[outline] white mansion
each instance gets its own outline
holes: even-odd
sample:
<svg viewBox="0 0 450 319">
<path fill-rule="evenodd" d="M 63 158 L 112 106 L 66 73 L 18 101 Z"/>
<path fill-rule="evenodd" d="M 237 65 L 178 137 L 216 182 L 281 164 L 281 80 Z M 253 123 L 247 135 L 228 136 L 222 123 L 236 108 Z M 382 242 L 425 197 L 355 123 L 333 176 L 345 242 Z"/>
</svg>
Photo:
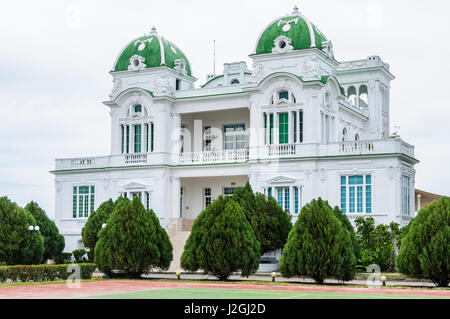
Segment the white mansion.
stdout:
<svg viewBox="0 0 450 319">
<path fill-rule="evenodd" d="M 160 35 L 154 29 L 147 35 L 133 40 L 119 53 L 111 72 L 114 84 L 109 100 L 103 103 L 111 109 L 111 154 L 103 157 L 86 157 L 56 160 L 55 177 L 56 201 L 56 222 L 66 241 L 66 252 L 81 247 L 81 231 L 90 213 L 103 202 L 111 198 L 139 196 L 146 208 L 154 210 L 176 246 L 182 247 L 196 216 L 219 195 L 232 195 L 235 188 L 244 186 L 248 180 L 254 190 L 274 197 L 283 208 L 291 213 L 294 222 L 304 204 L 319 196 L 340 207 L 353 220 L 358 216 L 373 216 L 378 223 L 397 222 L 405 226 L 413 217 L 414 206 L 415 160 L 413 146 L 390 134 L 390 82 L 394 77 L 378 55 L 355 61 L 338 62 L 334 57 L 332 44 L 321 31 L 295 8 L 291 15 L 278 18 L 269 24 L 257 38 L 254 52 L 250 56 L 253 62 L 251 71 L 244 62 L 226 63 L 222 75 L 210 75 L 200 88 L 194 88 L 195 79 L 189 60 L 177 46 Z"/>
</svg>

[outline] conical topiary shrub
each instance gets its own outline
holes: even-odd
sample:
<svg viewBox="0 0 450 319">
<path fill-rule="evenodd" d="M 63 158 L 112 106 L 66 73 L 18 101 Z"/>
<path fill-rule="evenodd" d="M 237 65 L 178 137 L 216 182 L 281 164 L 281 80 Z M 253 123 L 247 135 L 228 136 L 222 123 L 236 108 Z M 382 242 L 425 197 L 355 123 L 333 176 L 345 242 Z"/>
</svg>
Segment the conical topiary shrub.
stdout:
<svg viewBox="0 0 450 319">
<path fill-rule="evenodd" d="M 98 241 L 95 248 L 95 262 L 102 271 L 110 274 L 112 270 L 121 270 L 126 271 L 133 277 L 138 278 L 142 274 L 154 268 L 168 269 L 173 258 L 172 253 L 172 246 L 168 237 L 164 229 L 160 226 L 159 221 L 155 214 L 152 210 L 147 212 L 137 196 L 131 201 L 124 199 L 118 202 L 107 222 L 106 226 L 98 234 Z"/>
<path fill-rule="evenodd" d="M 232 198 L 235 201 L 240 204 L 247 219 L 251 225 L 261 246 L 261 254 L 280 249 L 286 244 L 289 233 L 292 227 L 291 216 L 281 208 L 273 197 L 267 197 L 263 194 L 259 193 L 254 193 L 249 183 L 247 183 L 245 187 L 236 189 Z"/>
<path fill-rule="evenodd" d="M 419 278 L 429 278 L 438 286 L 444 287 L 449 285 L 450 279 L 450 197 L 444 197 L 439 200 L 433 202 L 419 211 L 418 215 L 410 222 L 407 233 L 402 240 L 401 247 L 396 262 L 399 271 L 404 274 Z"/>
<path fill-rule="evenodd" d="M 251 226 L 247 220 L 240 205 L 229 198 L 221 196 L 199 214 L 195 221 L 190 235 L 185 245 L 181 260 L 181 267 L 186 270 L 191 271 L 196 271 L 200 269 L 206 273 L 210 273 L 221 280 L 225 280 L 234 272 L 240 271 L 242 276 L 247 277 L 252 274 L 258 269 L 261 252 L 260 245 Z"/>
<path fill-rule="evenodd" d="M 295 224 L 288 237 L 288 241 L 283 250 L 281 259 L 279 265 L 281 274 L 286 277 L 301 276 L 307 276 L 312 278 L 319 283 L 323 283 L 326 278 L 332 277 L 341 280 L 349 280 L 353 278 L 355 272 L 356 263 L 351 240 L 349 233 L 343 228 L 342 224 L 339 220 L 333 213 L 328 203 L 319 198 L 318 200 L 314 200 L 303 207 L 299 216 Z"/>
<path fill-rule="evenodd" d="M 30 226 L 37 226 L 35 218 L 26 210 L 13 203 L 6 197 L 0 197 L 0 261 L 10 265 L 18 265 L 39 264 L 42 262 L 44 250 L 44 238 L 39 231 L 29 231 Z"/>
</svg>

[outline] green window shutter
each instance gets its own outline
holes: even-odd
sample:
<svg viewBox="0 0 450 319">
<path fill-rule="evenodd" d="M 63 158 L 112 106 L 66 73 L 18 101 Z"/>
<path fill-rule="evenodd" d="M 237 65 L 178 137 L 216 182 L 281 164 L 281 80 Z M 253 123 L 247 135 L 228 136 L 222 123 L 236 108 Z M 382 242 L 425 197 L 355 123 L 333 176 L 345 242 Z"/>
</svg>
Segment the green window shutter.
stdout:
<svg viewBox="0 0 450 319">
<path fill-rule="evenodd" d="M 267 133 L 266 135 L 267 129 L 267 113 L 264 113 L 264 144 L 267 144 Z"/>
<path fill-rule="evenodd" d="M 128 155 L 129 151 L 129 137 L 130 131 L 129 127 L 130 128 L 128 124 L 126 127 L 126 152 Z"/>
<path fill-rule="evenodd" d="M 88 209 L 89 199 L 89 195 L 84 195 L 84 217 L 87 218 L 88 216 Z"/>
<path fill-rule="evenodd" d="M 269 143 L 272 144 L 273 144 L 273 134 L 274 120 L 274 116 L 272 112 L 270 115 L 270 130 L 269 128 L 270 132 Z"/>
<path fill-rule="evenodd" d="M 135 136 L 134 141 L 134 152 L 137 153 L 141 153 L 141 125 L 136 125 L 135 128 L 134 132 Z"/>
<path fill-rule="evenodd" d="M 303 143 L 303 111 L 300 111 L 299 115 L 300 117 L 300 122 L 299 120 L 300 128 L 300 141 L 298 142 Z"/>
<path fill-rule="evenodd" d="M 288 133 L 289 135 L 288 126 L 288 113 L 280 113 L 279 116 L 279 144 L 287 144 L 288 142 Z"/>
<path fill-rule="evenodd" d="M 121 152 L 123 155 L 124 151 L 124 132 L 125 134 L 124 129 L 124 125 L 121 125 Z"/>
<path fill-rule="evenodd" d="M 77 187 L 73 187 L 73 218 L 77 218 Z"/>
<path fill-rule="evenodd" d="M 155 124 L 151 123 L 151 152 L 155 151 L 154 150 L 154 125 Z"/>
<path fill-rule="evenodd" d="M 90 203 L 90 212 L 91 214 L 94 210 L 95 196 L 95 186 L 91 186 Z"/>
<path fill-rule="evenodd" d="M 83 201 L 84 197 L 81 195 L 79 195 L 78 198 L 78 217 L 81 218 L 83 217 Z"/>
<path fill-rule="evenodd" d="M 146 151 L 148 154 L 149 150 L 149 125 L 147 124 L 145 124 L 146 140 Z"/>
<path fill-rule="evenodd" d="M 293 113 L 292 111 L 293 119 L 294 124 L 293 122 L 294 136 L 294 143 L 297 143 L 297 132 L 298 134 L 297 129 L 297 113 L 295 110 Z"/>
</svg>

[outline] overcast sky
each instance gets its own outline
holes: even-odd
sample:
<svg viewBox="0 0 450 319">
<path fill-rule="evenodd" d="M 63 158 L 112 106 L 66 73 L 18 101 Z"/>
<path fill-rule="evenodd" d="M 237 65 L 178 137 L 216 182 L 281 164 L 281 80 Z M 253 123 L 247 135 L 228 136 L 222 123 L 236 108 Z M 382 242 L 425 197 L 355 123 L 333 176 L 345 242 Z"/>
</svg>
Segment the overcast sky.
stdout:
<svg viewBox="0 0 450 319">
<path fill-rule="evenodd" d="M 416 156 L 421 162 L 417 167 L 416 188 L 450 196 L 450 109 L 449 96 L 450 20 L 448 16 L 450 5 L 444 0 L 413 1 L 401 0 L 292 0 L 262 1 L 234 0 L 220 1 L 212 0 L 154 1 L 150 0 L 104 1 L 52 1 L 48 0 L 30 1 L 15 0 L 3 3 L 0 13 L 0 195 L 7 196 L 22 206 L 31 200 L 37 201 L 53 218 L 54 212 L 54 189 L 53 176 L 48 172 L 54 168 L 54 158 L 102 155 L 110 154 L 110 120 L 108 108 L 101 103 L 107 99 L 112 87 L 112 77 L 108 74 L 120 50 L 134 38 L 149 33 L 154 24 L 160 34 L 180 47 L 190 60 L 198 86 L 205 82 L 205 76 L 213 70 L 213 40 L 217 40 L 217 71 L 222 73 L 223 63 L 245 60 L 251 69 L 249 55 L 253 52 L 257 36 L 272 20 L 291 12 L 295 4 L 333 42 L 336 59 L 340 61 L 365 58 L 370 55 L 380 55 L 391 67 L 391 71 L 397 78 L 391 84 L 391 129 L 398 125 L 401 138 L 415 146 Z"/>
</svg>

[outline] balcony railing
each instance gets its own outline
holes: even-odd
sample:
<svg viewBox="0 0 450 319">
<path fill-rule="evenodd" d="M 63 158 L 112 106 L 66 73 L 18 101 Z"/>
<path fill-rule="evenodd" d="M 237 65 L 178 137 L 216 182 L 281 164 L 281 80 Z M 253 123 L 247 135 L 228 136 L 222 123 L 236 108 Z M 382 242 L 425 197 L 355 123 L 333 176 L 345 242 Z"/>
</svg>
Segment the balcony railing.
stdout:
<svg viewBox="0 0 450 319">
<path fill-rule="evenodd" d="M 178 162 L 181 164 L 192 164 L 209 163 L 213 163 L 242 162 L 246 162 L 249 158 L 249 149 L 243 149 L 241 150 L 233 150 L 211 151 L 203 152 L 181 153 L 179 155 Z"/>
<path fill-rule="evenodd" d="M 286 156 L 295 155 L 296 153 L 296 144 L 281 144 L 279 145 L 269 145 L 269 156 Z"/>
<path fill-rule="evenodd" d="M 386 140 L 337 142 L 321 144 L 317 143 L 288 144 L 260 146 L 250 149 L 210 151 L 173 154 L 167 153 L 149 153 L 127 154 L 116 155 L 100 157 L 88 157 L 69 159 L 60 159 L 56 160 L 56 171 L 80 169 L 89 169 L 113 167 L 122 167 L 153 164 L 151 165 L 163 165 L 167 164 L 174 165 L 190 165 L 216 163 L 245 163 L 250 160 L 301 157 L 345 156 L 352 155 L 389 154 L 403 154 L 408 156 L 414 158 L 414 147 L 401 140 L 400 138 Z"/>
</svg>

